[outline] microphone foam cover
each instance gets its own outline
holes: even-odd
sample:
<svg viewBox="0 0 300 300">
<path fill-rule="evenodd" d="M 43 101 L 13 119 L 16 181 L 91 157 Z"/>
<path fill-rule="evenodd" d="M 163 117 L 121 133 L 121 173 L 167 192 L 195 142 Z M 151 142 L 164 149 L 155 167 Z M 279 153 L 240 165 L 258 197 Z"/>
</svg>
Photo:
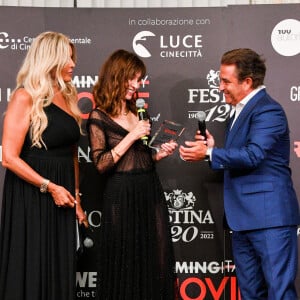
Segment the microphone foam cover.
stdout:
<svg viewBox="0 0 300 300">
<path fill-rule="evenodd" d="M 206 113 L 203 111 L 199 111 L 197 114 L 197 119 L 202 122 L 205 121 L 206 117 Z"/>
<path fill-rule="evenodd" d="M 90 248 L 93 247 L 94 243 L 92 239 L 87 237 L 86 237 L 83 242 L 83 243 L 86 248 Z"/>
<path fill-rule="evenodd" d="M 143 108 L 145 104 L 145 100 L 141 98 L 138 98 L 136 101 L 136 107 L 141 108 Z"/>
</svg>

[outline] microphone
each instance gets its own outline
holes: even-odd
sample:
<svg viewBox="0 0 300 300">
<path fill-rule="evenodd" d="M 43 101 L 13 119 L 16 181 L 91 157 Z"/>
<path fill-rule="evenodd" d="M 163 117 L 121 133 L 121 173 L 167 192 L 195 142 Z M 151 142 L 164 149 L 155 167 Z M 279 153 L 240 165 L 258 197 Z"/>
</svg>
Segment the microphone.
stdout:
<svg viewBox="0 0 300 300">
<path fill-rule="evenodd" d="M 90 248 L 93 247 L 94 243 L 93 239 L 91 237 L 94 231 L 93 230 L 90 226 L 86 228 L 83 224 L 81 226 L 80 224 L 81 235 L 82 233 L 83 244 L 86 248 Z"/>
<path fill-rule="evenodd" d="M 82 256 L 86 249 L 92 248 L 94 245 L 94 241 L 92 237 L 93 230 L 90 226 L 87 228 L 83 225 L 85 224 L 80 224 L 76 221 L 77 224 L 76 229 L 76 233 L 77 239 L 76 244 L 76 252 L 77 258 L 80 258 Z"/>
<path fill-rule="evenodd" d="M 146 110 L 145 105 L 145 100 L 141 98 L 138 98 L 136 101 L 137 112 L 138 114 L 139 120 L 148 120 L 149 118 L 149 116 Z M 141 137 L 141 141 L 142 140 L 144 145 L 147 145 L 148 143 L 148 136 L 145 136 Z"/>
<path fill-rule="evenodd" d="M 92 239 L 88 237 L 86 237 L 84 241 L 83 242 L 83 243 L 86 248 L 90 248 L 93 247 L 94 243 Z"/>
<path fill-rule="evenodd" d="M 200 132 L 201 135 L 205 137 L 205 141 L 207 139 L 206 132 L 206 125 L 205 121 L 206 117 L 206 113 L 204 111 L 200 111 L 196 114 L 198 121 L 198 128 Z"/>
</svg>

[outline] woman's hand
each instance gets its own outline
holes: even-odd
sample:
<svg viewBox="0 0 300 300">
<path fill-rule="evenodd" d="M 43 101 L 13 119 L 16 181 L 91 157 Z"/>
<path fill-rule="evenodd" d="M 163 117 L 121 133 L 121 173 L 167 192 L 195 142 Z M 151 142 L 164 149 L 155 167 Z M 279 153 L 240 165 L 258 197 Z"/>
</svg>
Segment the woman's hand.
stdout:
<svg viewBox="0 0 300 300">
<path fill-rule="evenodd" d="M 134 140 L 137 140 L 144 136 L 146 136 L 150 135 L 151 127 L 149 120 L 140 120 L 134 128 L 130 133 L 133 136 Z"/>
<path fill-rule="evenodd" d="M 58 207 L 74 207 L 76 202 L 75 198 L 73 197 L 71 193 L 62 186 L 55 184 L 52 182 L 51 181 L 48 185 L 48 192 L 52 194 L 53 200 Z"/>
<path fill-rule="evenodd" d="M 76 207 L 76 216 L 78 220 L 79 224 L 85 224 L 83 225 L 87 228 L 89 225 L 86 214 L 84 212 L 81 206 L 80 202 L 77 202 Z"/>
<path fill-rule="evenodd" d="M 160 150 L 156 153 L 155 158 L 156 161 L 158 161 L 168 156 L 173 154 L 178 145 L 176 142 L 172 141 L 169 142 L 165 143 L 164 142 L 161 146 Z"/>
</svg>

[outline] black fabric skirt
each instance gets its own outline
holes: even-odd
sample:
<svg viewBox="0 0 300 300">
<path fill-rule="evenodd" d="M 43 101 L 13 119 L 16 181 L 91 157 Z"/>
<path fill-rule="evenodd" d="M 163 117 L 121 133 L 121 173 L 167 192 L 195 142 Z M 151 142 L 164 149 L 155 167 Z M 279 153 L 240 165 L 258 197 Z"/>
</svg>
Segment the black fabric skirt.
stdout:
<svg viewBox="0 0 300 300">
<path fill-rule="evenodd" d="M 76 252 L 76 216 L 74 208 L 58 208 L 49 193 L 42 194 L 38 188 L 26 182 L 7 169 L 4 184 L 0 241 L 0 300 L 75 300 Z M 64 186 L 74 195 L 75 188 L 74 183 L 74 170 L 72 154 L 63 151 L 55 152 L 44 151 L 42 153 L 34 152 L 24 155 L 23 159 L 34 169 L 43 176 L 60 185 Z"/>
<path fill-rule="evenodd" d="M 103 198 L 103 210 L 101 226 L 101 231 L 99 273 L 99 299 L 108 300 L 124 299 L 129 300 L 171 300 L 176 299 L 177 290 L 174 269 L 174 256 L 170 231 L 168 211 L 162 187 L 156 172 L 152 171 L 129 173 L 117 173 L 108 179 Z"/>
</svg>

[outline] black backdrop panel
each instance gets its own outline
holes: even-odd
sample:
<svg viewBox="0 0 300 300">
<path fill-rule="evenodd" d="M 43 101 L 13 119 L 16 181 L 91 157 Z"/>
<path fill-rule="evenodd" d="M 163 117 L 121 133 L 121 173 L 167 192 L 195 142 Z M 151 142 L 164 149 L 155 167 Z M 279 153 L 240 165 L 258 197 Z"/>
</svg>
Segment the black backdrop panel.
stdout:
<svg viewBox="0 0 300 300">
<path fill-rule="evenodd" d="M 300 31 L 300 5 L 285 5 L 231 6 L 224 8 L 173 8 L 83 9 L 61 8 L 28 8 L 0 7 L 0 110 L 2 115 L 6 108 L 10 91 L 14 88 L 16 74 L 24 56 L 34 37 L 44 30 L 60 31 L 69 36 L 75 44 L 78 52 L 78 60 L 73 80 L 78 90 L 78 104 L 82 112 L 83 126 L 90 110 L 94 106 L 91 91 L 101 65 L 110 53 L 119 48 L 135 51 L 145 62 L 148 69 L 140 93 L 149 105 L 149 110 L 153 123 L 153 132 L 165 119 L 182 123 L 186 128 L 178 143 L 193 138 L 197 125 L 195 114 L 199 111 L 205 111 L 207 127 L 215 136 L 218 146 L 222 146 L 225 123 L 230 111 L 218 91 L 218 73 L 220 57 L 225 51 L 239 47 L 249 47 L 266 56 L 267 71 L 266 84 L 268 90 L 284 107 L 289 118 L 291 133 L 291 164 L 296 189 L 299 196 L 300 154 L 295 145 L 300 144 L 299 120 L 297 114 L 300 98 L 299 69 L 300 65 L 299 54 L 287 56 L 278 53 L 273 47 L 271 41 L 275 26 L 280 22 L 291 19 L 296 21 L 296 31 L 291 32 L 287 21 L 278 34 L 278 39 L 299 39 Z M 190 163 L 182 161 L 177 152 L 172 156 L 158 163 L 157 167 L 164 189 L 169 209 L 176 260 L 175 268 L 179 279 L 181 296 L 184 300 L 197 299 L 239 299 L 230 246 L 230 232 L 223 230 L 222 173 L 212 172 L 206 162 Z M 98 235 L 101 224 L 101 194 L 106 177 L 98 175 L 89 158 L 89 148 L 87 137 L 82 136 L 78 153 L 81 174 L 80 181 L 83 205 L 93 229 L 94 246 L 86 250 L 78 262 L 77 283 L 77 299 L 96 298 L 97 278 Z M 2 185 L 5 170 L 0 167 L 0 184 Z"/>
</svg>

